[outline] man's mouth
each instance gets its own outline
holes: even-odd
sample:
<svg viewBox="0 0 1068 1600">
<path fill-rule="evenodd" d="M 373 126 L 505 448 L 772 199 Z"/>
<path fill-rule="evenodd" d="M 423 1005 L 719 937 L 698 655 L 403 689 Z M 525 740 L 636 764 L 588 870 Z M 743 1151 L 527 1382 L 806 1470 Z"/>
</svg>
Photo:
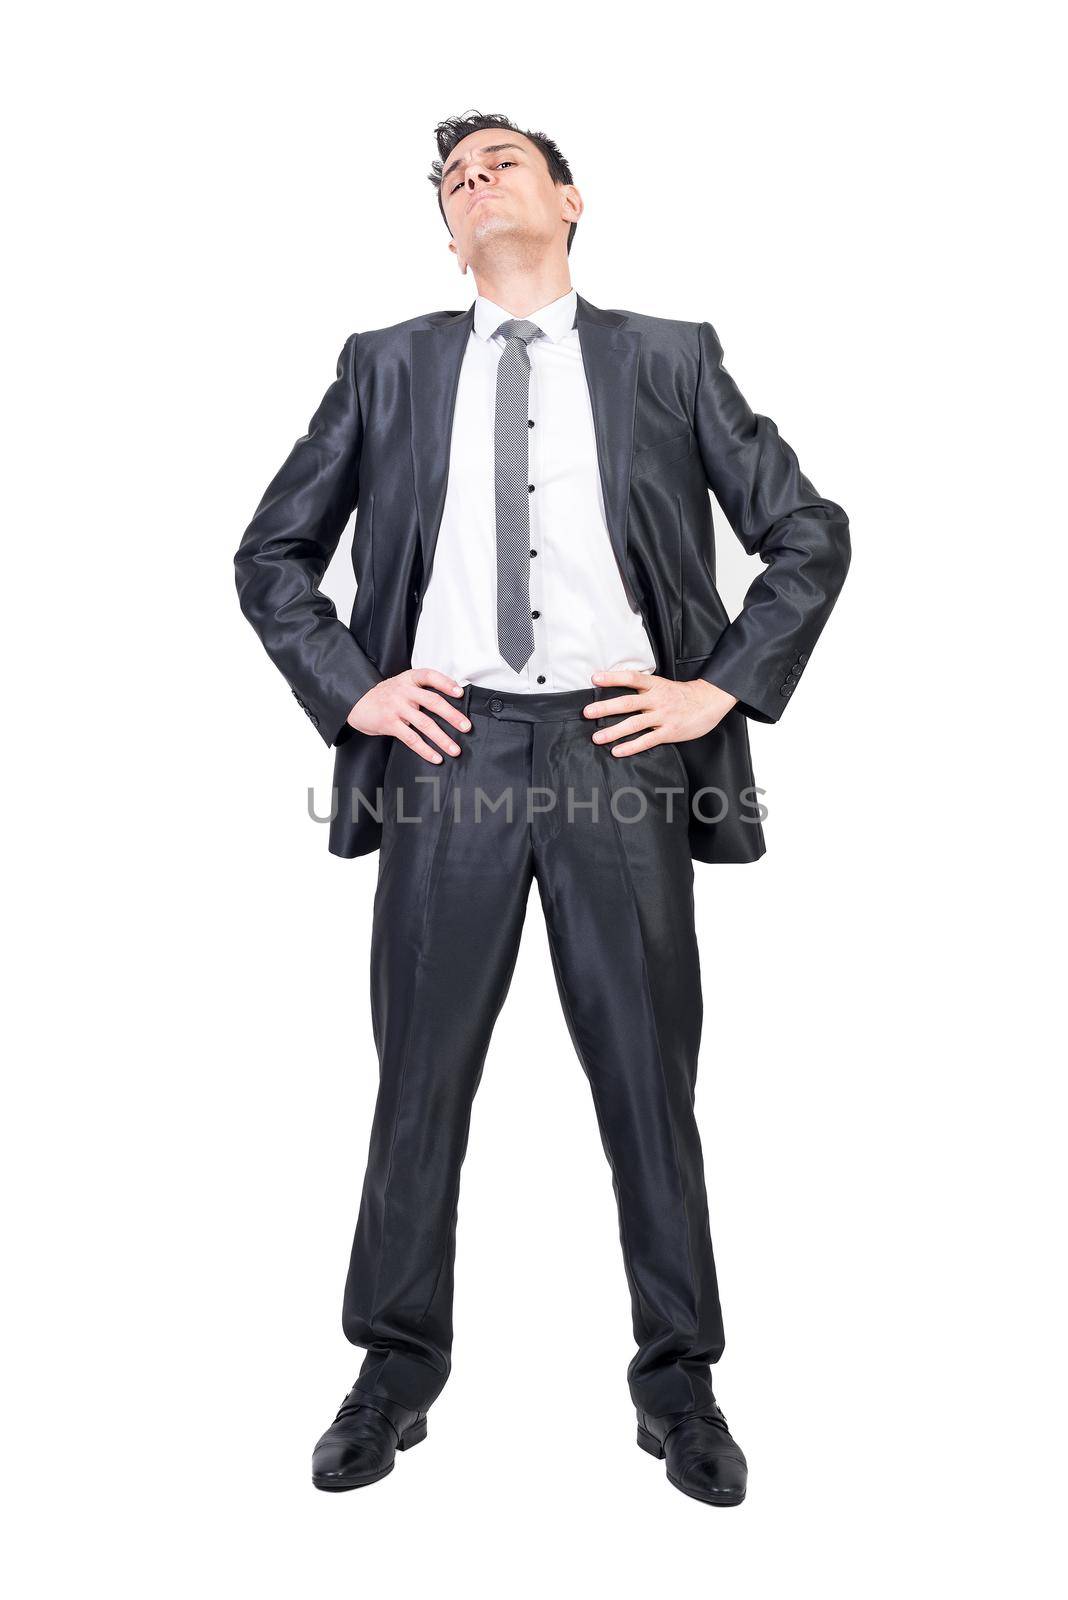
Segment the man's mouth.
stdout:
<svg viewBox="0 0 1068 1600">
<path fill-rule="evenodd" d="M 489 192 L 477 195 L 470 201 L 465 209 L 465 214 L 470 212 L 473 207 L 483 200 L 497 197 L 493 194 Z"/>
</svg>

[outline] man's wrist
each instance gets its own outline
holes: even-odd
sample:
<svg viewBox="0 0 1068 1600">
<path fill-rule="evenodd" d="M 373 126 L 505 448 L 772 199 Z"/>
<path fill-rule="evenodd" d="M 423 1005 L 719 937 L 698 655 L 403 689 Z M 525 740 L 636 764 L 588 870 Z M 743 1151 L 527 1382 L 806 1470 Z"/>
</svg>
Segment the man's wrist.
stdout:
<svg viewBox="0 0 1068 1600">
<path fill-rule="evenodd" d="M 708 705 L 710 713 L 714 714 L 717 722 L 738 704 L 737 697 L 707 679 L 700 678 L 693 680 L 695 686 L 699 685 L 702 698 Z"/>
</svg>

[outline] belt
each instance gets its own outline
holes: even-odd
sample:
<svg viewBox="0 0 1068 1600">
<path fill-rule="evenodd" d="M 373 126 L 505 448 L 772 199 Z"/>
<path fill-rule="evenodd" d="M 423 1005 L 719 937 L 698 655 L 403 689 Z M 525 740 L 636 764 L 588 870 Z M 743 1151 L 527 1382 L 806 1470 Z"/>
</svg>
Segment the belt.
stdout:
<svg viewBox="0 0 1068 1600">
<path fill-rule="evenodd" d="M 545 693 L 522 693 L 492 690 L 475 684 L 468 684 L 465 689 L 464 708 L 467 713 L 494 716 L 497 720 L 529 723 L 582 719 L 584 707 L 592 701 L 626 694 L 628 690 L 618 687 L 592 686 L 588 689 Z"/>
</svg>

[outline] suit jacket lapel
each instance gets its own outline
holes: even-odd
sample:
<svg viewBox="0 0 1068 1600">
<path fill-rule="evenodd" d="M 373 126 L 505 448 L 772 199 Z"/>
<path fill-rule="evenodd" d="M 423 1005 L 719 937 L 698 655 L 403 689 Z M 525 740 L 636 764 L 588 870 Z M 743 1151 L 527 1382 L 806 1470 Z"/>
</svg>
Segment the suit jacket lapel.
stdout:
<svg viewBox="0 0 1068 1600">
<path fill-rule="evenodd" d="M 604 500 L 610 538 L 630 606 L 639 609 L 628 574 L 626 542 L 636 397 L 640 358 L 641 334 L 624 326 L 628 318 L 622 313 L 601 310 L 577 295 L 576 321 L 578 326 L 581 352 L 591 399 Z"/>
<path fill-rule="evenodd" d="M 423 558 L 423 591 L 429 578 L 446 495 L 452 428 L 460 372 L 474 318 L 474 301 L 467 311 L 448 321 L 426 329 L 414 330 L 411 336 L 411 445 L 417 510 Z"/>
<path fill-rule="evenodd" d="M 576 317 L 583 363 L 591 399 L 601 480 L 610 538 L 630 605 L 637 609 L 627 570 L 626 538 L 635 406 L 640 355 L 641 333 L 625 329 L 625 314 L 601 310 L 577 295 Z M 414 330 L 411 336 L 411 442 L 416 499 L 423 559 L 423 591 L 429 578 L 446 495 L 452 429 L 460 371 L 474 319 L 474 303 L 466 311 L 429 328 Z"/>
</svg>

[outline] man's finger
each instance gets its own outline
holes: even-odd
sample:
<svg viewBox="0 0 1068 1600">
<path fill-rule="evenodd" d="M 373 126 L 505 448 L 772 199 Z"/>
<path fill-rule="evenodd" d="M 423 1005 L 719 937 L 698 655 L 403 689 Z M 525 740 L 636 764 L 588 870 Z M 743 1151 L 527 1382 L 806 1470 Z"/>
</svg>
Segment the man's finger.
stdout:
<svg viewBox="0 0 1068 1600">
<path fill-rule="evenodd" d="M 651 723 L 648 716 L 637 715 L 628 718 L 618 724 L 598 730 L 593 736 L 593 741 L 599 744 L 604 743 L 611 743 L 620 738 L 637 733 L 646 729 L 652 729 L 655 725 Z"/>
<path fill-rule="evenodd" d="M 667 741 L 662 736 L 659 730 L 653 730 L 651 733 L 642 738 L 623 745 L 613 745 L 611 751 L 612 757 L 625 757 L 657 746 Z"/>
<path fill-rule="evenodd" d="M 640 687 L 649 685 L 652 680 L 652 675 L 632 669 L 609 669 L 602 671 L 598 671 L 592 675 L 592 681 L 599 686 L 609 686 Z"/>
<path fill-rule="evenodd" d="M 465 717 L 462 711 L 452 705 L 438 694 L 428 689 L 419 689 L 413 695 L 413 702 L 434 711 L 462 731 L 469 731 L 471 726 L 469 719 Z"/>
<path fill-rule="evenodd" d="M 452 695 L 459 695 L 463 692 L 461 686 L 454 680 L 435 669 L 426 668 L 411 669 L 413 681 L 418 684 L 430 687 Z"/>
<path fill-rule="evenodd" d="M 412 706 L 406 715 L 410 725 L 424 734 L 443 750 L 454 756 L 460 754 L 460 747 L 450 736 L 433 718 Z"/>
<path fill-rule="evenodd" d="M 585 715 L 589 718 L 603 717 L 608 715 L 623 714 L 641 709 L 649 709 L 647 703 L 641 696 L 618 697 L 608 700 L 590 702 L 583 709 Z"/>
<path fill-rule="evenodd" d="M 422 740 L 416 732 L 405 721 L 398 721 L 394 736 L 430 763 L 439 764 L 443 761 L 443 756 L 434 750 Z"/>
</svg>

